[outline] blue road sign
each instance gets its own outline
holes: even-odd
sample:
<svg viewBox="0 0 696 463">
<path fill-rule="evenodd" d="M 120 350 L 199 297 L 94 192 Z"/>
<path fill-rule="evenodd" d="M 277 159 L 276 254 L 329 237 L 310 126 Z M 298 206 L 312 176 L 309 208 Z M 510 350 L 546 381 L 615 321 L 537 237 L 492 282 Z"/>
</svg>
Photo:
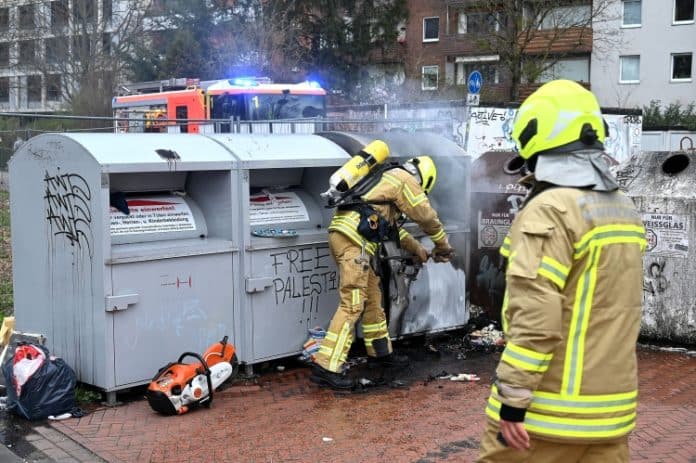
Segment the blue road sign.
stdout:
<svg viewBox="0 0 696 463">
<path fill-rule="evenodd" d="M 473 70 L 470 74 L 468 78 L 468 89 L 469 93 L 476 94 L 480 92 L 483 83 L 483 79 L 481 73 L 477 70 Z"/>
</svg>

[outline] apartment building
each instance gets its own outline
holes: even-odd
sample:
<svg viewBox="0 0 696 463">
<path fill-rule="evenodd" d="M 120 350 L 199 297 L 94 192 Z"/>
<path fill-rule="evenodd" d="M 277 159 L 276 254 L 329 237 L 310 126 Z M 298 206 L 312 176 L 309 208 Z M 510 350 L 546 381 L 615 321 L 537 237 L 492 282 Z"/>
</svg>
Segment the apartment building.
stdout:
<svg viewBox="0 0 696 463">
<path fill-rule="evenodd" d="M 568 78 L 589 85 L 592 48 L 592 9 L 590 1 L 579 2 L 572 6 L 558 6 L 553 2 L 543 2 L 543 14 L 539 14 L 538 4 L 536 14 L 531 2 L 521 10 L 518 2 L 500 2 L 497 11 L 490 6 L 492 2 L 477 2 L 469 0 L 409 0 L 410 15 L 406 32 L 408 48 L 406 62 L 407 75 L 420 77 L 421 91 L 430 92 L 451 88 L 466 90 L 467 77 L 475 69 L 483 74 L 482 98 L 488 101 L 509 101 L 511 92 L 511 66 L 506 62 L 500 42 L 508 33 L 502 29 L 512 26 L 511 16 L 518 14 L 529 15 L 529 31 L 533 32 L 525 42 L 519 43 L 517 48 L 527 63 L 536 62 L 537 72 L 530 72 L 529 64 L 521 78 L 519 99 L 523 98 L 541 83 L 557 78 Z M 490 47 L 484 44 L 487 39 L 491 41 Z"/>
<path fill-rule="evenodd" d="M 95 46 L 108 55 L 112 39 L 113 2 L 118 0 L 0 0 L 0 111 L 21 112 L 52 112 L 60 109 L 66 97 L 66 91 L 74 85 L 73 80 L 83 67 L 79 61 L 93 59 Z"/>
<path fill-rule="evenodd" d="M 696 43 L 695 0 L 615 0 L 612 4 L 614 20 L 593 25 L 599 34 L 609 30 L 618 30 L 619 34 L 612 47 L 601 53 L 592 54 L 591 75 L 592 88 L 603 106 L 630 107 L 640 107 L 649 105 L 651 100 L 657 100 L 664 106 L 677 102 L 686 105 L 696 101 L 696 66 L 694 62 Z"/>
</svg>

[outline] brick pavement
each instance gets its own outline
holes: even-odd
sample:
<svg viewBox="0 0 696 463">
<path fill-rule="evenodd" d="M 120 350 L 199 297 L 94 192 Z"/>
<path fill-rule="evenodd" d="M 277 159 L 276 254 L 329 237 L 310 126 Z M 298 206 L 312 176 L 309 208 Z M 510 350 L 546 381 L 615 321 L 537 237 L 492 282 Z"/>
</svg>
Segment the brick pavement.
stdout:
<svg viewBox="0 0 696 463">
<path fill-rule="evenodd" d="M 237 385 L 217 394 L 211 409 L 198 410 L 179 417 L 165 417 L 156 415 L 143 399 L 116 408 L 100 409 L 83 418 L 45 424 L 36 428 L 48 442 L 70 454 L 69 442 L 83 446 L 109 462 L 375 462 L 407 462 L 412 463 L 465 462 L 474 460 L 484 424 L 483 409 L 493 371 L 500 354 L 470 355 L 467 360 L 445 359 L 416 362 L 414 377 L 408 389 L 382 389 L 363 394 L 339 394 L 310 385 L 306 367 L 261 375 L 257 384 Z M 638 424 L 630 439 L 632 462 L 669 463 L 696 463 L 696 447 L 693 442 L 696 431 L 696 358 L 682 354 L 640 349 L 639 354 L 640 380 L 640 400 Z M 481 383 L 461 383 L 444 380 L 424 381 L 428 375 L 444 370 L 452 372 L 476 372 L 482 377 Z M 92 461 L 82 455 L 76 461 Z M 65 439 L 63 448 L 55 439 Z"/>
</svg>

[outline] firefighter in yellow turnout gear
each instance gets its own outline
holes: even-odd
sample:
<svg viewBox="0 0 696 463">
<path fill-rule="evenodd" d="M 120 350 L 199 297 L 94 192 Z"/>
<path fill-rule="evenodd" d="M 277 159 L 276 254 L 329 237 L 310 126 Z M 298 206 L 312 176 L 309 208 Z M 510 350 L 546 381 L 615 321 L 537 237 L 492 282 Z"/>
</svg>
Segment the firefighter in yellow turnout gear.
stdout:
<svg viewBox="0 0 696 463">
<path fill-rule="evenodd" d="M 433 259 L 442 262 L 447 261 L 452 251 L 442 224 L 426 195 L 433 188 L 436 178 L 436 169 L 431 157 L 421 156 L 407 161 L 402 167 L 396 166 L 383 172 L 375 185 L 359 198 L 361 204 L 338 208 L 329 226 L 329 247 L 339 269 L 339 306 L 332 320 L 317 355 L 310 379 L 316 383 L 338 389 L 350 389 L 353 382 L 343 374 L 343 366 L 354 338 L 355 325 L 362 315 L 362 330 L 368 356 L 387 366 L 406 366 L 408 359 L 393 352 L 382 302 L 380 280 L 370 264 L 370 259 L 377 251 L 378 241 L 371 241 L 360 233 L 361 214 L 367 214 L 361 205 L 370 205 L 374 214 L 367 213 L 375 228 L 386 226 L 391 239 L 400 240 L 401 247 L 415 255 L 423 262 L 428 259 L 428 251 L 404 229 L 398 229 L 396 224 L 402 213 L 418 224 L 434 243 Z M 387 145 L 378 140 L 366 146 L 363 151 L 388 150 Z M 380 156 L 385 159 L 388 152 Z"/>
<path fill-rule="evenodd" d="M 606 128 L 595 96 L 575 82 L 560 80 L 544 84 L 520 106 L 512 135 L 533 176 L 533 185 L 499 252 L 508 259 L 502 317 L 507 343 L 496 372 L 496 378 L 485 412 L 489 421 L 482 441 L 479 462 L 597 462 L 628 462 L 628 434 L 636 424 L 637 392 L 636 344 L 641 318 L 642 288 L 642 256 L 646 242 L 642 221 L 631 200 L 622 193 L 602 158 Z"/>
</svg>

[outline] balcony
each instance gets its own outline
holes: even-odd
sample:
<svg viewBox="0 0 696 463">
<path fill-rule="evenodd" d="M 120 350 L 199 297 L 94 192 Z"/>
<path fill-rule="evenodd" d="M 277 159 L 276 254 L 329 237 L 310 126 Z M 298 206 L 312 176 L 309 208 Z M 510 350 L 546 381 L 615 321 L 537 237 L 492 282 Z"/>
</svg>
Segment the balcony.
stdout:
<svg viewBox="0 0 696 463">
<path fill-rule="evenodd" d="M 589 28 L 574 27 L 560 30 L 539 31 L 539 34 L 527 44 L 525 51 L 529 55 L 540 54 L 554 54 L 570 52 L 575 53 L 591 53 L 593 40 L 593 30 Z"/>
</svg>

